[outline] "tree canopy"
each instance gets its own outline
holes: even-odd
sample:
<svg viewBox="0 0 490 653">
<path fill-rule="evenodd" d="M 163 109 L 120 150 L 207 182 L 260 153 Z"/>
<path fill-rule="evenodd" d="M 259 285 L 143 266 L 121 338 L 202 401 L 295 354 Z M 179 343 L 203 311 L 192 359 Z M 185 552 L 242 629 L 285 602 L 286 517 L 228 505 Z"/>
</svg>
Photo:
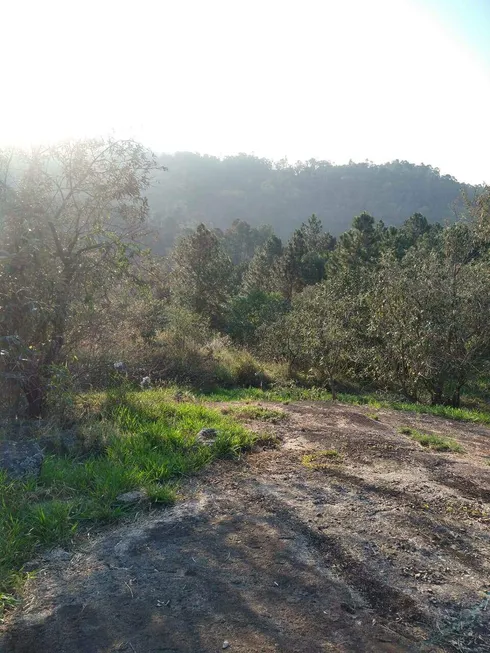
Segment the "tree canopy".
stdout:
<svg viewBox="0 0 490 653">
<path fill-rule="evenodd" d="M 243 154 L 222 158 L 185 152 L 173 155 L 161 155 L 158 160 L 168 169 L 168 173 L 159 176 L 158 182 L 148 193 L 152 221 L 161 231 L 158 247 L 161 253 L 171 247 L 176 238 L 186 226 L 194 227 L 201 223 L 223 230 L 229 229 L 234 221 L 243 221 L 256 228 L 268 224 L 281 239 L 288 238 L 308 215 L 317 214 L 327 232 L 337 237 L 350 227 L 353 216 L 366 212 L 388 225 L 400 226 L 409 216 L 419 213 L 430 223 L 451 221 L 455 219 L 453 203 L 459 204 L 462 190 L 472 194 L 473 188 L 448 175 L 441 175 L 438 169 L 428 165 L 415 165 L 405 161 L 395 161 L 380 165 L 367 162 L 335 165 L 327 161 L 312 160 L 291 164 L 284 160 L 278 162 Z"/>
</svg>

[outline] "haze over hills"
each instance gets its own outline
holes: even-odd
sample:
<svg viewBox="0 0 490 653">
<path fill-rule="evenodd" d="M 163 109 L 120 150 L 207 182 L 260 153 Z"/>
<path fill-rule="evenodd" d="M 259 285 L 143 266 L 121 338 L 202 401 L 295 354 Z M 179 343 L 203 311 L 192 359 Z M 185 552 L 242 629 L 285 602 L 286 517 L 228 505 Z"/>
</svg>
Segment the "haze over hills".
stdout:
<svg viewBox="0 0 490 653">
<path fill-rule="evenodd" d="M 416 165 L 402 160 L 378 165 L 370 162 L 335 165 L 327 161 L 312 160 L 291 164 L 286 160 L 275 162 L 267 159 L 245 154 L 223 158 L 186 152 L 180 152 L 172 155 L 164 154 L 158 158 L 168 170 L 160 174 L 148 194 L 152 213 L 152 221 L 159 229 L 164 249 L 171 246 L 176 236 L 187 226 L 194 226 L 201 222 L 216 228 L 226 229 L 236 220 L 243 220 L 256 227 L 268 225 L 282 238 L 286 238 L 309 216 L 314 213 L 322 220 L 325 230 L 336 236 L 349 228 L 355 216 L 365 211 L 389 225 L 400 225 L 413 213 L 421 213 L 431 222 L 453 221 L 463 192 L 473 194 L 475 187 L 461 182 L 449 175 L 441 175 L 438 169 L 427 165 Z"/>
</svg>

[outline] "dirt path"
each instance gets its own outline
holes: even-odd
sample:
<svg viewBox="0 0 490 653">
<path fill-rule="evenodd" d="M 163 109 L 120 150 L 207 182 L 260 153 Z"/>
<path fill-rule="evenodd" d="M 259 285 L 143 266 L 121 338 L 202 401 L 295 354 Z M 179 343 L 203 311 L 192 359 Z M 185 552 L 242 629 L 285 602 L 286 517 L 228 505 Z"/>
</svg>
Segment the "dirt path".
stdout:
<svg viewBox="0 0 490 653">
<path fill-rule="evenodd" d="M 83 549 L 64 560 L 51 560 L 28 588 L 29 601 L 8 626 L 0 647 L 3 653 L 124 653 L 217 652 L 227 647 L 231 652 L 295 653 L 421 651 L 490 651 L 490 604 L 485 611 L 485 594 L 490 588 L 490 430 L 482 427 L 379 410 L 379 421 L 369 418 L 363 408 L 302 403 L 285 407 L 288 418 L 271 427 L 281 438 L 279 449 L 254 452 L 239 462 L 220 462 L 189 483 L 185 500 L 170 510 L 158 512 L 88 540 Z M 458 438 L 466 454 L 430 453 L 395 430 L 402 424 Z M 312 466 L 305 466 L 303 456 L 334 448 L 342 457 L 313 459 Z"/>
</svg>

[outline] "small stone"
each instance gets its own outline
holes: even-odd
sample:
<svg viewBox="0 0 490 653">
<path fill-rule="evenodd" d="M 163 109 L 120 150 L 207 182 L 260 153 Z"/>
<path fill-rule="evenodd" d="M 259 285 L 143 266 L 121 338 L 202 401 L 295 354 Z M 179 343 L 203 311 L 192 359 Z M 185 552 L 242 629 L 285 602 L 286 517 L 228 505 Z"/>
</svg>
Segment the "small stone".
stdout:
<svg viewBox="0 0 490 653">
<path fill-rule="evenodd" d="M 215 441 L 218 434 L 217 430 L 213 428 L 205 428 L 201 429 L 197 435 L 197 442 L 204 445 L 209 446 L 214 445 Z"/>
<path fill-rule="evenodd" d="M 146 500 L 147 496 L 146 492 L 141 490 L 137 490 L 133 491 L 127 492 L 118 496 L 116 500 L 118 503 L 129 504 L 139 503 L 140 502 Z"/>
<path fill-rule="evenodd" d="M 226 640 L 223 642 L 222 649 L 228 649 L 230 647 L 230 643 Z"/>
<path fill-rule="evenodd" d="M 218 434 L 216 429 L 212 428 L 202 428 L 197 435 L 198 438 L 203 439 L 207 439 L 216 438 Z"/>
</svg>

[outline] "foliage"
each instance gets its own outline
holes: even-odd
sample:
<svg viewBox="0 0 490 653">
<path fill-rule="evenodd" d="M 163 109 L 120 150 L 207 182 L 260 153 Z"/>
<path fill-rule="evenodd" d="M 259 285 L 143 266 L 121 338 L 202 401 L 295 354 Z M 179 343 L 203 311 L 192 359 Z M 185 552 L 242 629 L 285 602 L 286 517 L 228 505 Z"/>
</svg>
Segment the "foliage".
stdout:
<svg viewBox="0 0 490 653">
<path fill-rule="evenodd" d="M 212 328 L 223 328 L 225 307 L 229 297 L 234 277 L 232 261 L 224 250 L 217 235 L 200 223 L 195 231 L 182 239 L 178 244 L 172 256 L 173 268 L 173 292 L 177 302 L 208 320 Z"/>
<path fill-rule="evenodd" d="M 276 275 L 283 252 L 282 241 L 273 234 L 264 244 L 256 250 L 245 273 L 243 283 L 243 288 L 246 293 L 250 293 L 256 291 L 267 293 L 271 293 L 280 289 Z"/>
<path fill-rule="evenodd" d="M 461 205 L 460 196 L 463 189 L 471 196 L 474 188 L 460 183 L 450 175 L 441 175 L 439 170 L 428 165 L 417 165 L 398 160 L 379 165 L 368 162 L 335 165 L 327 161 L 312 160 L 293 163 L 286 161 L 273 161 L 244 154 L 220 158 L 188 152 L 181 152 L 174 155 L 162 155 L 158 161 L 170 169 L 148 193 L 154 224 L 162 231 L 160 254 L 169 250 L 183 229 L 194 226 L 200 222 L 225 230 L 235 220 L 239 219 L 256 228 L 268 224 L 281 239 L 288 239 L 304 217 L 314 213 L 321 219 L 327 231 L 337 236 L 349 228 L 353 217 L 366 210 L 389 225 L 400 226 L 407 217 L 417 213 L 425 215 L 430 223 L 454 220 L 453 204 Z"/>
<path fill-rule="evenodd" d="M 401 261 L 389 255 L 385 257 L 369 298 L 370 314 L 369 333 L 372 338 L 371 356 L 374 362 L 373 373 L 378 379 L 400 390 L 408 397 L 415 399 L 428 392 L 432 403 L 448 403 L 458 407 L 462 387 L 487 369 L 490 350 L 490 269 L 485 259 L 474 255 L 472 232 L 463 224 L 457 224 L 442 231 L 439 249 L 429 249 L 424 243 L 412 248 Z"/>
<path fill-rule="evenodd" d="M 142 146 L 132 141 L 89 140 L 58 145 L 0 157 L 2 185 L 0 196 L 1 227 L 0 248 L 4 253 L 0 267 L 0 334 L 15 338 L 14 346 L 6 349 L 7 371 L 21 386 L 25 394 L 30 417 L 39 417 L 43 414 L 49 366 L 60 364 L 68 333 L 79 342 L 83 335 L 69 324 L 76 323 L 76 307 L 81 304 L 90 305 L 105 295 L 118 279 L 127 274 L 140 255 L 138 239 L 142 234 L 148 213 L 148 202 L 143 193 L 148 187 L 152 173 L 157 167 L 154 157 Z"/>
<path fill-rule="evenodd" d="M 263 329 L 277 321 L 280 316 L 286 313 L 288 306 L 279 293 L 269 293 L 259 290 L 253 290 L 246 295 L 238 295 L 232 298 L 229 305 L 227 320 L 227 331 L 235 343 L 252 347 L 257 346 L 261 329 Z"/>
</svg>

